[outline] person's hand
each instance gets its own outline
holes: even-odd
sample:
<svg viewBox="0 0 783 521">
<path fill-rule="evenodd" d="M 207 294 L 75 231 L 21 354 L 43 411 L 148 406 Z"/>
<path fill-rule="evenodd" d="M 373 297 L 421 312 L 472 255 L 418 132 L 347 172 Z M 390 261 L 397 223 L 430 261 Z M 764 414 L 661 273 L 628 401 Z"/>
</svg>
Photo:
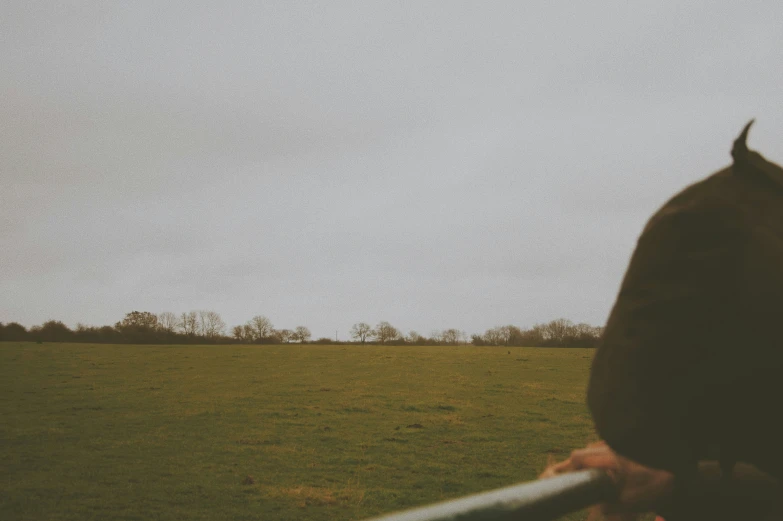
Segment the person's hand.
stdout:
<svg viewBox="0 0 783 521">
<path fill-rule="evenodd" d="M 567 460 L 548 466 L 541 475 L 542 478 L 551 477 L 562 473 L 592 468 L 605 469 L 616 484 L 618 495 L 614 502 L 601 505 L 600 509 L 609 520 L 623 521 L 636 519 L 636 514 L 655 510 L 659 506 L 672 494 L 674 483 L 674 475 L 670 472 L 647 467 L 616 454 L 603 442 L 599 442 L 582 449 L 573 451 Z"/>
</svg>

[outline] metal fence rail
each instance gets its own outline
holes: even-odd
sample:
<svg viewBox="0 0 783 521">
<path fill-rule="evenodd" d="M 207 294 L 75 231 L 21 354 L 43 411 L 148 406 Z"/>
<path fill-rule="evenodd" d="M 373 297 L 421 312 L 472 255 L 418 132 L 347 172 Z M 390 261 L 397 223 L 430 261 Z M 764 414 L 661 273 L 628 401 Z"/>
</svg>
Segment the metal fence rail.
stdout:
<svg viewBox="0 0 783 521">
<path fill-rule="evenodd" d="M 603 470 L 591 469 L 520 484 L 430 505 L 381 516 L 366 521 L 549 521 L 571 512 L 612 499 L 616 492 L 613 481 Z"/>
</svg>

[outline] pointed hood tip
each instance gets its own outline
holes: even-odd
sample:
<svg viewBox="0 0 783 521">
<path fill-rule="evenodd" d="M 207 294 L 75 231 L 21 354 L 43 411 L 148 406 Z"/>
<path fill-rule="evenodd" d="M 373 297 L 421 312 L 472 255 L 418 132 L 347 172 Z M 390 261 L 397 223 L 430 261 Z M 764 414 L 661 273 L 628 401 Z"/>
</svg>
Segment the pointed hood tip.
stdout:
<svg viewBox="0 0 783 521">
<path fill-rule="evenodd" d="M 732 157 L 736 160 L 740 156 L 744 155 L 748 150 L 746 141 L 749 131 L 751 127 L 755 122 L 755 118 L 752 118 L 745 126 L 740 134 L 734 142 L 731 153 Z"/>
<path fill-rule="evenodd" d="M 748 122 L 743 129 L 739 137 L 743 139 L 743 141 L 746 139 L 750 129 L 755 122 L 755 118 L 751 118 Z"/>
</svg>

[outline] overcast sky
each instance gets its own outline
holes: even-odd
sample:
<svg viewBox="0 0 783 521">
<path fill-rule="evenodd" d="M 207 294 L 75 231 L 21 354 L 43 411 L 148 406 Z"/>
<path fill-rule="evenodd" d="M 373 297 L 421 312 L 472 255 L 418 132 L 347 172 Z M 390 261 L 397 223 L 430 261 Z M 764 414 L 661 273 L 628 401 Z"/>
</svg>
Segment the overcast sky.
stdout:
<svg viewBox="0 0 783 521">
<path fill-rule="evenodd" d="M 12 1 L 0 7 L 0 322 L 17 321 L 28 326 L 52 319 L 96 325 L 113 324 L 131 310 L 163 311 L 216 310 L 231 327 L 263 313 L 280 329 L 308 325 L 314 335 L 347 338 L 352 323 L 388 321 L 402 330 L 425 333 L 452 327 L 476 334 L 499 324 L 530 325 L 560 317 L 603 325 L 639 233 L 650 214 L 676 191 L 730 163 L 730 144 L 750 117 L 758 118 L 748 144 L 775 162 L 783 161 L 783 3 L 776 1 L 436 2 L 311 2 L 275 1 L 217 2 Z"/>
</svg>

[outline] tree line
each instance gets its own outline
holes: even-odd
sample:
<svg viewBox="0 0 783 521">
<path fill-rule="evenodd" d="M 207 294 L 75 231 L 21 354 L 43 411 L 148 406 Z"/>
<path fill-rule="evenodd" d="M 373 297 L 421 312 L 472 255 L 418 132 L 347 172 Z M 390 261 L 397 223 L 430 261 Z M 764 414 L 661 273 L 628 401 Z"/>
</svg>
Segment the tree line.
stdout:
<svg viewBox="0 0 783 521">
<path fill-rule="evenodd" d="M 325 344 L 337 342 L 329 338 L 312 339 L 311 331 L 305 326 L 297 326 L 291 329 L 277 329 L 268 317 L 256 315 L 244 324 L 231 327 L 230 336 L 226 334 L 227 326 L 219 314 L 213 311 L 200 310 L 178 314 L 167 312 L 157 314 L 146 311 L 132 311 L 112 326 L 89 326 L 79 323 L 73 330 L 61 321 L 50 320 L 28 329 L 15 322 L 4 324 L 0 321 L 0 341 L 159 344 L 260 344 L 309 343 Z M 413 330 L 406 334 L 385 320 L 373 326 L 365 322 L 354 323 L 350 331 L 352 342 L 360 344 L 401 345 L 456 345 L 501 346 L 576 347 L 595 347 L 602 333 L 602 328 L 582 323 L 576 324 L 566 319 L 558 319 L 526 329 L 511 325 L 492 327 L 483 334 L 469 334 L 454 328 L 431 332 L 428 337 Z"/>
<path fill-rule="evenodd" d="M 499 326 L 488 329 L 483 335 L 479 334 L 468 335 L 463 331 L 454 328 L 434 332 L 428 337 L 412 331 L 405 335 L 387 322 L 381 322 L 374 328 L 365 322 L 355 323 L 350 332 L 352 339 L 358 343 L 362 343 L 428 345 L 459 345 L 492 346 L 577 347 L 596 347 L 602 333 L 602 328 L 583 323 L 576 324 L 569 320 L 561 318 L 547 323 L 537 324 L 526 330 L 513 325 Z"/>
</svg>

